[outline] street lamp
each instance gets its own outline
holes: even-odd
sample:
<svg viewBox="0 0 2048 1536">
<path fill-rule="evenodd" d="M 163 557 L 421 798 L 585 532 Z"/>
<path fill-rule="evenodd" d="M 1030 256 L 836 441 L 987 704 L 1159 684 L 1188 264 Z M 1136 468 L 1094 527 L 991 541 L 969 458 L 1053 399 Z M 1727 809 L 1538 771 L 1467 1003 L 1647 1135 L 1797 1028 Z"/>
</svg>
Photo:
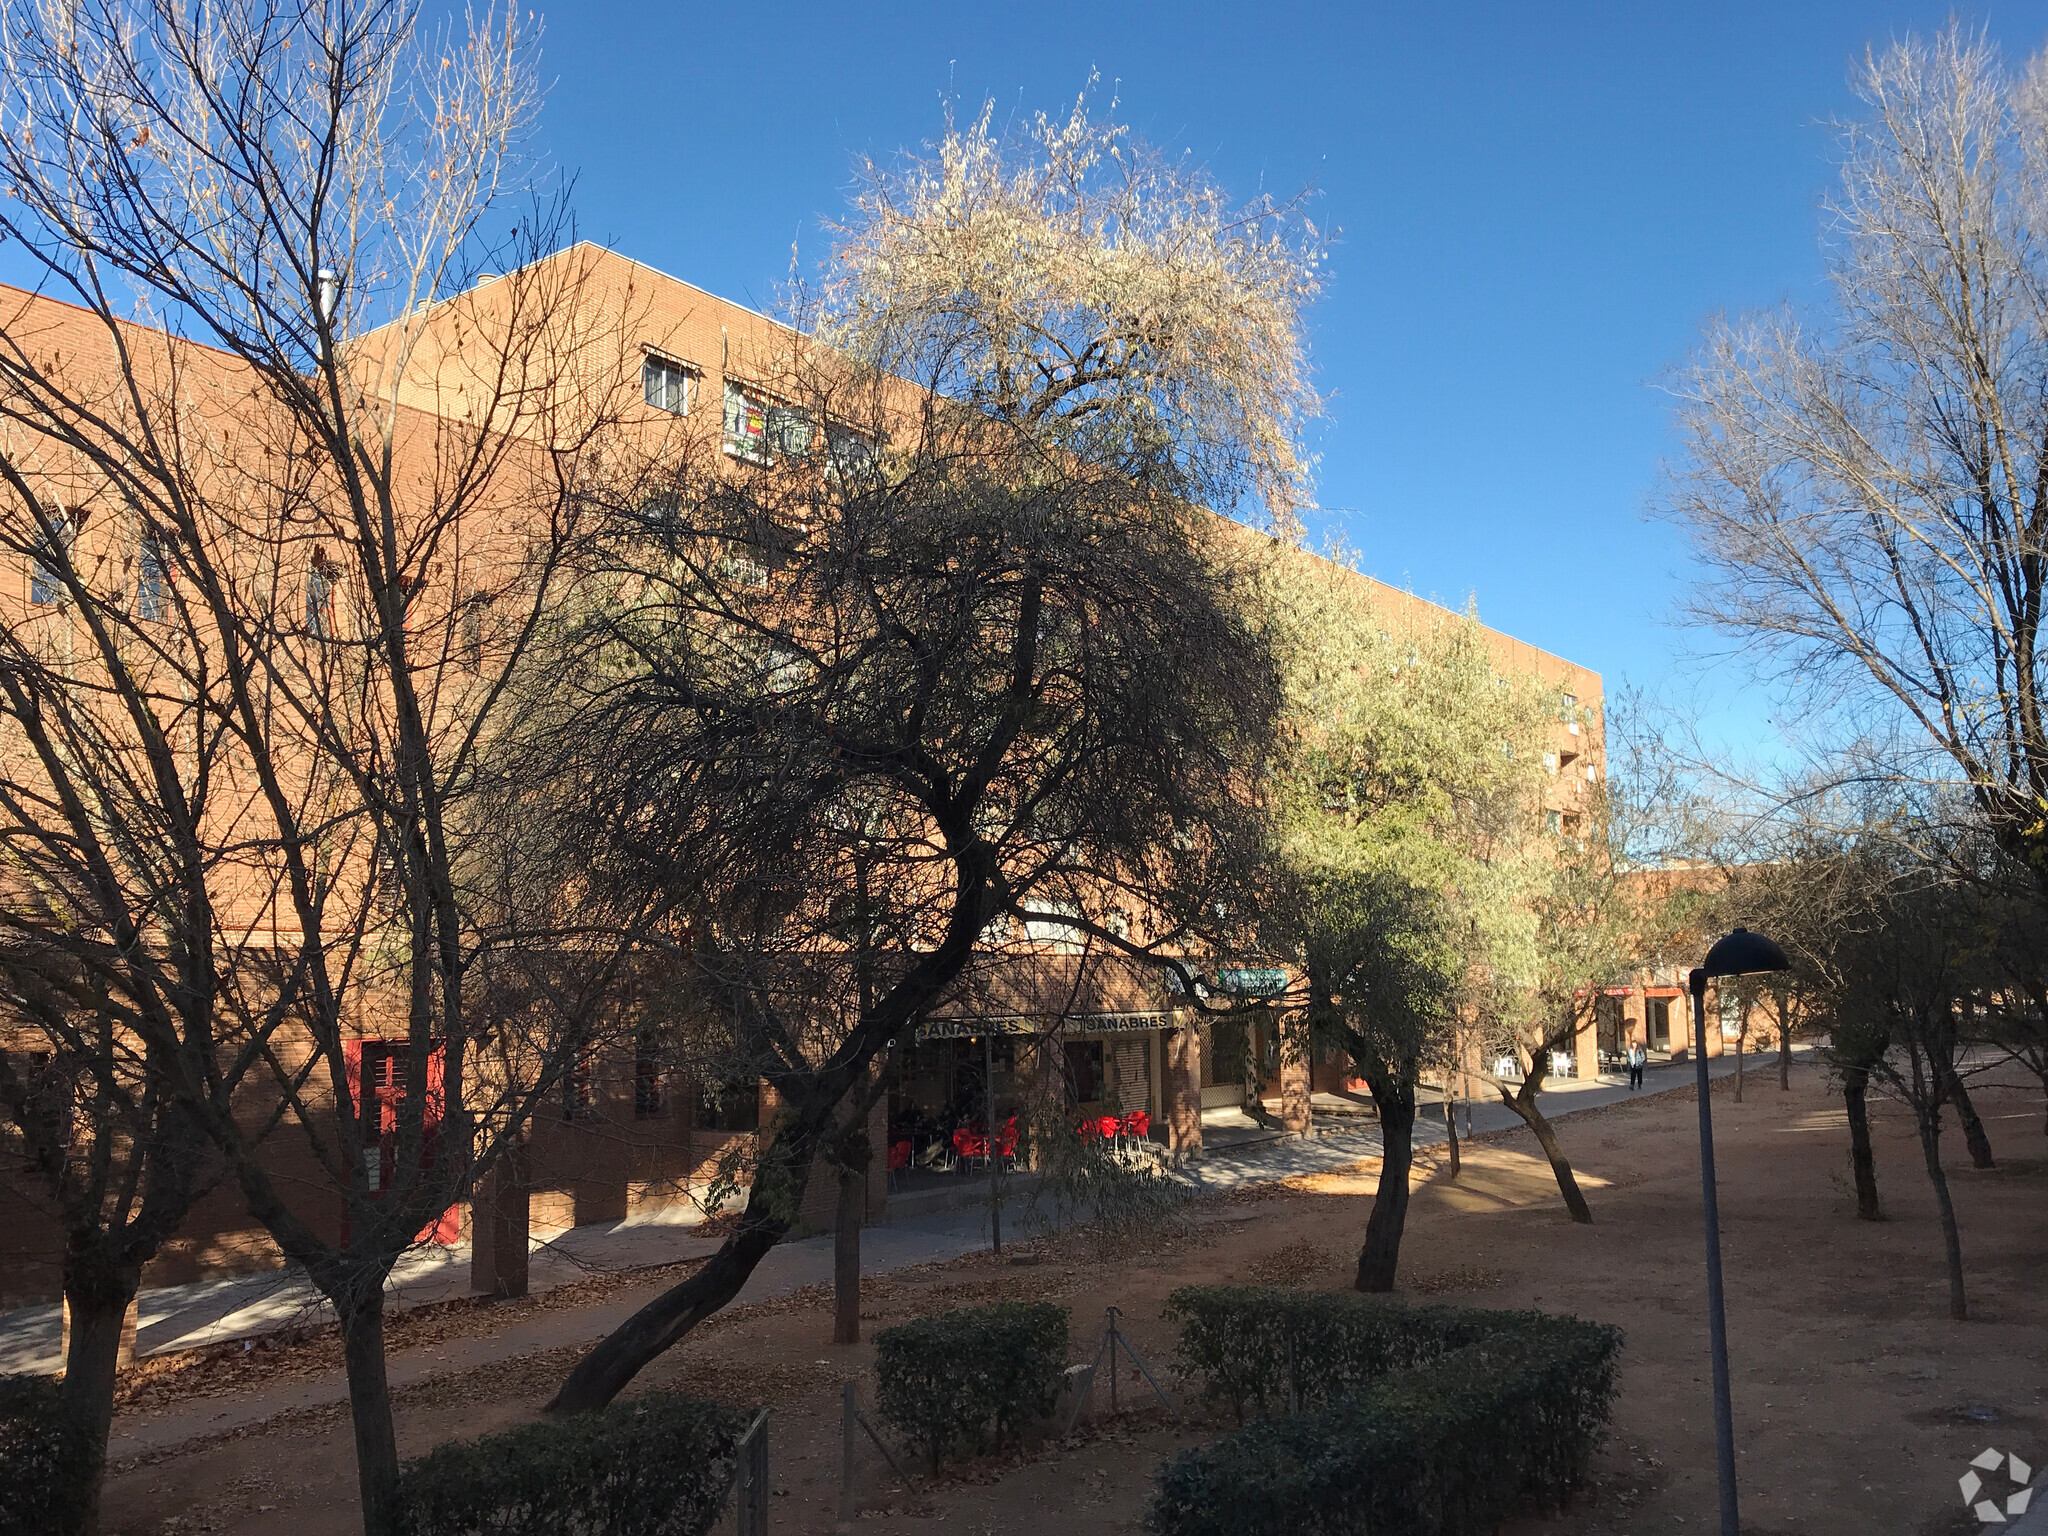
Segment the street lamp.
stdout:
<svg viewBox="0 0 2048 1536">
<path fill-rule="evenodd" d="M 1709 1082 L 1705 1049 L 1704 998 L 1708 979 L 1786 970 L 1790 966 L 1781 948 L 1769 938 L 1738 927 L 1712 946 L 1702 966 L 1691 971 L 1689 981 L 1693 1007 L 1693 1036 L 1701 1149 L 1701 1168 L 1721 1527 L 1722 1536 L 1739 1536 L 1734 1452 Z"/>
</svg>

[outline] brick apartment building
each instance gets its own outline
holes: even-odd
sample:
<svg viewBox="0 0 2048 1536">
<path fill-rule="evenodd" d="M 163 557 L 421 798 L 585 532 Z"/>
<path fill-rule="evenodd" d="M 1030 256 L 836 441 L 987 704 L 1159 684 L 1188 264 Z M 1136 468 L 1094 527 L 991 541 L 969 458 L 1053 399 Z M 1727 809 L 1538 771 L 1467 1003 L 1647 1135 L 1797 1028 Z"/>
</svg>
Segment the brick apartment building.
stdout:
<svg viewBox="0 0 2048 1536">
<path fill-rule="evenodd" d="M 1212 1024 L 1193 1022 L 1154 975 L 1077 953 L 1066 932 L 1054 922 L 1011 934 L 988 982 L 897 1045 L 891 1090 L 875 1111 L 870 1140 L 893 1148 L 917 1140 L 926 1185 L 947 1177 L 946 1116 L 995 1108 L 995 1121 L 1059 1082 L 1072 1083 L 1084 1112 L 1143 1113 L 1150 1137 L 1185 1153 L 1200 1149 L 1202 1109 L 1237 1102 L 1245 1093 Z M 728 1151 L 754 1134 L 775 1107 L 763 1085 L 691 1083 L 631 1051 L 599 1054 L 574 1072 L 534 1118 L 518 1195 L 492 1183 L 479 1193 L 480 1210 L 454 1209 L 432 1234 L 442 1242 L 473 1234 L 479 1287 L 490 1290 L 519 1265 L 529 1234 L 655 1213 L 699 1198 Z M 653 456 L 669 441 L 708 444 L 735 469 L 825 439 L 838 452 L 843 425 L 814 422 L 775 385 L 779 369 L 804 343 L 774 320 L 587 242 L 548 259 L 572 272 L 583 313 L 581 365 L 593 377 L 628 374 L 641 404 L 627 424 Z M 1600 676 L 1523 641 L 1488 631 L 1500 672 L 1537 679 L 1565 700 L 1543 760 L 1549 776 L 1542 810 L 1550 830 L 1569 836 L 1587 793 L 1604 772 Z M 209 1195 L 145 1274 L 151 1285 L 278 1263 L 276 1248 L 228 1189 Z M 397 388 L 398 401 L 422 420 L 472 416 L 489 393 L 475 386 L 452 342 L 466 314 L 493 301 L 489 282 L 440 307 Z M 0 1169 L 0 1307 L 55 1297 L 62 1235 L 10 1170 Z M 355 1008 L 349 1071 L 360 1094 L 400 1092 L 374 1000 Z M 1443 609 L 1366 577 L 1352 577 L 1357 599 L 1394 633 L 1443 618 Z M 62 623 L 32 561 L 0 574 L 0 608 L 12 623 Z M 1275 1049 L 1273 1086 L 1300 1123 L 1310 1090 L 1343 1087 L 1343 1067 L 1332 1060 L 1294 1066 Z M 106 565 L 146 603 L 167 574 L 146 548 L 121 548 L 117 524 L 102 524 Z M 17 291 L 0 289 L 0 324 L 65 329 L 65 306 Z M 1629 989 L 1621 1016 L 1652 1032 L 1667 989 L 1660 983 Z M 805 1198 L 803 1224 L 823 1229 L 832 1223 L 833 1181 L 814 1176 Z M 196 364 L 215 373 L 222 411 L 236 408 L 235 363 L 193 347 Z M 869 1217 L 884 1215 L 893 1185 L 886 1158 L 870 1170 Z M 1589 1031 L 1578 1052 L 1579 1071 L 1597 1072 L 1604 1038 Z M 309 614 L 324 600 L 316 554 L 305 578 Z M 1256 1061 L 1275 1043 L 1254 1023 L 1251 1054 Z M 81 325 L 75 349 L 105 345 Z M 468 601 L 452 581 L 443 602 Z M 503 534 L 516 535 L 516 514 L 508 509 Z M 899 1188 L 918 1170 L 897 1168 Z"/>
</svg>

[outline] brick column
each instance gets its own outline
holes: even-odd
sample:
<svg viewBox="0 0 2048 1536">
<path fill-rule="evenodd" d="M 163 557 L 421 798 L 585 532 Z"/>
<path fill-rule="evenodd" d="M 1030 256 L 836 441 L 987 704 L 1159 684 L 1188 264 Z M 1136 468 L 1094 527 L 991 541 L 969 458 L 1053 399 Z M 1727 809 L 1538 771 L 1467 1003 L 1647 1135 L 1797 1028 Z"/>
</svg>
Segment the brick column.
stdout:
<svg viewBox="0 0 2048 1536">
<path fill-rule="evenodd" d="M 1269 1020 L 1268 1026 L 1279 1031 L 1279 1077 L 1282 1124 L 1289 1133 L 1306 1136 L 1311 1128 L 1311 1082 L 1312 1066 L 1306 1019 L 1297 1013 L 1288 1015 L 1284 1022 L 1277 1018 Z"/>
<path fill-rule="evenodd" d="M 531 1207 L 530 1158 L 524 1141 L 508 1147 L 488 1176 L 478 1183 L 471 1209 L 472 1258 L 471 1287 L 473 1292 L 503 1299 L 522 1297 L 528 1293 Z"/>
<path fill-rule="evenodd" d="M 1201 1043 L 1199 1026 L 1190 1018 L 1164 1036 L 1165 1073 L 1164 1096 L 1169 1147 L 1176 1156 L 1198 1156 L 1202 1150 L 1201 1099 Z"/>
<path fill-rule="evenodd" d="M 1029 1038 L 1030 1059 L 1023 1075 L 1028 1084 L 1025 1112 L 1020 1123 L 1033 1141 L 1025 1165 L 1034 1170 L 1043 1169 L 1046 1150 L 1038 1138 L 1067 1135 L 1067 1104 L 1063 1032 L 1056 1028 Z"/>
<path fill-rule="evenodd" d="M 1574 1055 L 1577 1074 L 1580 1078 L 1589 1080 L 1597 1078 L 1599 1070 L 1598 1013 L 1582 1027 L 1576 1037 Z"/>
</svg>

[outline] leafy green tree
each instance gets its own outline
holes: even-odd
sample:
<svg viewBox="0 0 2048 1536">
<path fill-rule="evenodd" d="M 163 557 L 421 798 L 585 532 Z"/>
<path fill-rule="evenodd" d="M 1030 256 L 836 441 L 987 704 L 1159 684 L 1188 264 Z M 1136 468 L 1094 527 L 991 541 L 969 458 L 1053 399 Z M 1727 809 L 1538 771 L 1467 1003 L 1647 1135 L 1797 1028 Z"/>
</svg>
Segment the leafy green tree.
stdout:
<svg viewBox="0 0 2048 1536">
<path fill-rule="evenodd" d="M 1547 1158 L 1573 1221 L 1589 1224 L 1593 1217 L 1563 1148 L 1539 1101 L 1555 1053 L 1574 1050 L 1578 1037 L 1593 1025 L 1604 989 L 1625 979 L 1637 955 L 1645 919 L 1617 845 L 1619 827 L 1603 784 L 1583 803 L 1577 829 L 1549 835 L 1540 857 L 1531 860 L 1528 946 L 1493 972 L 1476 991 L 1490 1057 L 1512 1056 L 1521 1068 L 1518 1082 L 1489 1074 L 1502 1101 L 1528 1126 Z"/>
<path fill-rule="evenodd" d="M 1398 630 L 1367 602 L 1354 576 L 1338 563 L 1293 557 L 1276 562 L 1268 577 L 1287 686 L 1282 747 L 1272 800 L 1277 836 L 1272 908 L 1260 930 L 1263 943 L 1288 954 L 1304 978 L 1310 1048 L 1335 1045 L 1366 1082 L 1380 1114 L 1384 1146 L 1380 1182 L 1354 1282 L 1363 1291 L 1392 1289 L 1405 1219 L 1419 1078 L 1432 1065 L 1450 1079 L 1471 977 L 1529 944 L 1530 915 L 1523 901 L 1548 712 L 1534 684 L 1498 675 L 1477 617 L 1414 606 Z"/>
</svg>

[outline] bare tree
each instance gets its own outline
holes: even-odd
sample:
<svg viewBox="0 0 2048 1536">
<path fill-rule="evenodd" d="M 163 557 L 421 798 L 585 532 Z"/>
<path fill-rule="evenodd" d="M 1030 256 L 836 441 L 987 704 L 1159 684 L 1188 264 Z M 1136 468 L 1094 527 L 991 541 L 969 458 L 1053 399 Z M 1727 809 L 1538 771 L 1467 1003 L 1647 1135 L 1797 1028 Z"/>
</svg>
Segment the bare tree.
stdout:
<svg viewBox="0 0 2048 1536">
<path fill-rule="evenodd" d="M 1207 178 L 1150 154 L 1081 110 L 1001 137 L 984 116 L 896 170 L 869 165 L 815 307 L 799 306 L 786 355 L 747 360 L 761 382 L 764 431 L 721 452 L 654 464 L 610 492 L 614 526 L 588 550 L 598 602 L 566 636 L 562 698 L 578 700 L 555 759 L 593 811 L 591 890 L 687 893 L 691 984 L 784 1106 L 760 1140 L 742 1217 L 717 1256 L 594 1348 L 556 1394 L 556 1412 L 599 1405 L 731 1297 L 789 1225 L 818 1151 L 876 1090 L 873 1063 L 958 989 L 999 983 L 1005 946 L 1182 955 L 1246 919 L 1217 907 L 1217 870 L 1251 858 L 1250 813 L 1277 703 L 1273 666 L 1249 608 L 1253 542 L 1200 507 L 1258 501 L 1279 520 L 1302 489 L 1297 424 L 1315 401 L 1302 379 L 1300 306 L 1315 289 L 1312 244 L 1281 207 L 1228 208 Z"/>
<path fill-rule="evenodd" d="M 63 1234 L 62 1287 L 69 1326 L 63 1384 L 102 1447 L 106 1442 L 128 1313 L 140 1286 L 141 1271 L 224 1171 L 197 1118 L 172 1090 L 174 1071 L 161 1059 L 173 1029 L 136 1029 L 128 1017 L 134 994 L 106 981 L 122 968 L 92 924 L 90 901 L 65 911 L 70 896 L 46 885 L 38 894 L 50 902 L 47 937 L 12 921 L 0 959 L 6 1002 L 21 1026 L 0 1052 L 0 1114 L 11 1165 L 27 1175 L 12 1186 L 51 1217 Z M 96 1521 L 97 1470 L 83 1527 Z M 20 861 L 26 868 L 49 867 L 30 847 Z M 0 801 L 10 800 L 19 778 L 0 783 Z M 144 995 L 142 1005 L 163 1008 L 158 998 Z"/>
<path fill-rule="evenodd" d="M 507 835 L 508 765 L 498 750 L 534 633 L 562 595 L 563 551 L 582 535 L 577 488 L 602 450 L 628 370 L 613 336 L 580 324 L 575 261 L 537 262 L 562 232 L 560 206 L 543 203 L 504 241 L 537 99 L 529 47 L 510 15 L 483 15 L 469 33 L 423 34 L 412 3 L 172 5 L 19 0 L 1 13 L 0 228 L 52 297 L 0 295 L 0 549 L 34 569 L 28 597 L 0 635 L 0 825 L 15 871 L 2 904 L 10 997 L 109 1115 L 69 1156 L 118 1147 L 115 1179 L 144 1193 L 138 1215 L 109 1200 L 73 1200 L 66 1288 L 113 1318 L 208 1167 L 190 1144 L 203 1131 L 259 1222 L 332 1303 L 344 1338 L 365 1530 L 393 1530 L 397 1456 L 383 1366 L 383 1299 L 389 1269 L 518 1137 L 537 1099 L 589 1040 L 629 940 L 580 927 L 542 847 Z M 419 350 L 426 324 L 481 271 L 506 272 L 467 316 L 461 347 Z M 113 1357 L 95 1320 L 73 1354 L 103 1420 Z M 466 379 L 459 408 L 441 416 L 409 404 L 434 367 Z M 316 1179 L 280 1175 L 264 1142 L 288 1121 Z M 0 1087 L 21 1124 L 33 1085 L 11 1068 Z"/>
<path fill-rule="evenodd" d="M 1968 1316 L 1959 1227 L 1939 1148 L 1943 1109 L 1952 1103 L 1959 1043 L 1959 1008 L 1973 990 L 1972 958 L 1978 946 L 1967 907 L 1954 888 L 1922 869 L 1905 868 L 1871 894 L 1870 905 L 1875 921 L 1856 932 L 1843 962 L 1847 1004 L 1888 1027 L 1889 1048 L 1868 1067 L 1873 1081 L 1910 1110 L 1940 1214 L 1950 1293 L 1950 1315 L 1959 1322 Z"/>
<path fill-rule="evenodd" d="M 1856 81 L 1867 112 L 1842 130 L 1842 190 L 1831 209 L 1831 305 L 1813 324 L 1785 314 L 1716 323 L 1676 386 L 1687 450 L 1663 497 L 1670 515 L 1689 528 L 1708 573 L 1696 615 L 1744 641 L 1761 668 L 1806 690 L 1817 714 L 1901 742 L 1883 771 L 1905 781 L 1959 780 L 1999 845 L 2048 890 L 2048 734 L 2042 729 L 2039 624 L 2048 574 L 2037 554 L 2048 527 L 2048 246 L 2040 239 L 2048 200 L 2048 60 L 2010 69 L 1987 40 L 1953 23 L 1932 39 L 1906 38 L 1866 57 Z"/>
<path fill-rule="evenodd" d="M 1979 1001 L 1984 1009 L 1987 1042 L 2034 1074 L 2048 1099 L 2048 916 L 2030 875 L 2006 864 L 2000 869 L 1985 896 L 1992 909 L 1991 928 L 1995 940 L 1991 954 L 1998 982 Z M 2044 1118 L 2043 1131 L 2048 1135 L 2048 1118 Z"/>
</svg>

